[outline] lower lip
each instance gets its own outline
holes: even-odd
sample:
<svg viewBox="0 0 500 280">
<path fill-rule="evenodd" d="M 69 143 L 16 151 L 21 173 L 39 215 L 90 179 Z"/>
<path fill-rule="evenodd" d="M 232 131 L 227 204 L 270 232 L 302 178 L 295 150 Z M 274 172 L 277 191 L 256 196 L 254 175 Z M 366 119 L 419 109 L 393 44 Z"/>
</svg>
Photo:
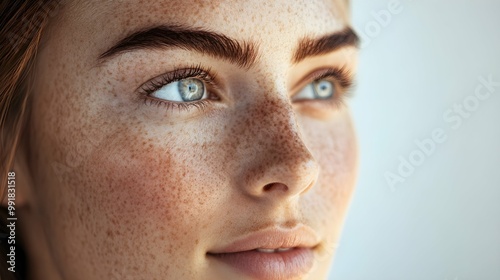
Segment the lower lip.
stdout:
<svg viewBox="0 0 500 280">
<path fill-rule="evenodd" d="M 312 268 L 314 261 L 314 253 L 312 249 L 308 248 L 295 248 L 286 252 L 266 253 L 259 252 L 255 250 L 232 253 L 210 254 L 208 255 L 214 258 L 229 265 L 254 278 L 265 280 L 270 279 L 288 279 L 306 275 Z"/>
</svg>

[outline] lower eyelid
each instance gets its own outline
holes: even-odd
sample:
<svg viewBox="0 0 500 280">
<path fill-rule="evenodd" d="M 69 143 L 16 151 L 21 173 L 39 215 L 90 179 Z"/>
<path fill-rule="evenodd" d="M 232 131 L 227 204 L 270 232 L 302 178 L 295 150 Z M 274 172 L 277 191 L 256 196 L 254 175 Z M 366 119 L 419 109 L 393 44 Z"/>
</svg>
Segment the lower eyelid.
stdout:
<svg viewBox="0 0 500 280">
<path fill-rule="evenodd" d="M 346 103 L 347 100 L 343 97 L 338 98 L 322 100 L 312 99 L 314 100 L 302 100 L 294 102 L 294 106 L 300 114 L 309 116 L 314 118 L 323 119 L 328 119 L 335 115 L 335 114 L 343 109 L 348 107 Z"/>
<path fill-rule="evenodd" d="M 176 102 L 157 99 L 153 98 L 149 98 L 146 96 L 144 96 L 143 99 L 145 105 L 152 106 L 162 107 L 167 109 L 168 110 L 188 110 L 192 108 L 203 109 L 207 106 L 210 101 L 208 99 L 204 99 L 199 101 L 193 102 Z"/>
</svg>

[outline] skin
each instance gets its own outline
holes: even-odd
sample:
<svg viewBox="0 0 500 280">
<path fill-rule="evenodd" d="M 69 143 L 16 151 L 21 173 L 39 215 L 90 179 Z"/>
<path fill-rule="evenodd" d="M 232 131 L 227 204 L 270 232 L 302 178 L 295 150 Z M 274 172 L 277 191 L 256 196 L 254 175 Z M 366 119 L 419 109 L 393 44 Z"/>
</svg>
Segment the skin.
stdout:
<svg viewBox="0 0 500 280">
<path fill-rule="evenodd" d="M 290 62 L 298 40 L 305 36 L 319 36 L 340 30 L 347 25 L 345 10 L 336 1 L 218 1 L 163 1 L 70 1 L 49 24 L 38 56 L 28 140 L 16 159 L 21 173 L 18 177 L 28 178 L 19 189 L 23 235 L 30 260 L 30 279 L 246 279 L 234 269 L 206 257 L 206 252 L 225 245 L 243 235 L 276 225 L 287 228 L 302 224 L 311 227 L 321 239 L 313 269 L 304 279 L 324 279 L 332 259 L 344 217 L 355 183 L 357 160 L 357 148 L 349 111 L 345 106 L 322 107 L 321 101 L 301 103 L 291 102 L 291 96 L 304 85 L 298 82 L 318 67 L 344 67 L 355 73 L 356 56 L 346 56 L 340 51 L 306 59 L 297 65 Z M 145 26 L 174 23 L 203 27 L 239 40 L 258 42 L 259 56 L 256 65 L 247 69 L 216 58 L 185 50 L 154 50 L 125 53 L 98 65 L 97 57 L 124 36 Z M 150 105 L 137 98 L 136 88 L 150 79 L 177 67 L 198 64 L 215 70 L 221 82 L 220 100 L 210 103 L 204 109 L 172 110 L 162 106 Z"/>
</svg>

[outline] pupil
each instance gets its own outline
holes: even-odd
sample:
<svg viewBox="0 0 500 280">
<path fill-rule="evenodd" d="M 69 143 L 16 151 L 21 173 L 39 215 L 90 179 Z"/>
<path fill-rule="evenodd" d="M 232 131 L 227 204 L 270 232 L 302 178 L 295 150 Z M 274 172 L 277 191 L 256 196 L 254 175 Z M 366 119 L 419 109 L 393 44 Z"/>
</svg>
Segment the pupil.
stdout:
<svg viewBox="0 0 500 280">
<path fill-rule="evenodd" d="M 189 92 L 192 93 L 196 91 L 197 90 L 197 86 L 192 84 L 191 83 L 188 87 Z"/>
<path fill-rule="evenodd" d="M 323 81 L 325 80 L 318 82 L 315 87 L 315 92 L 317 96 L 321 98 L 325 98 L 329 97 L 333 95 L 333 85 L 328 81 Z"/>
<path fill-rule="evenodd" d="M 194 101 L 199 100 L 203 97 L 204 93 L 204 88 L 203 81 L 202 83 L 199 79 L 189 78 L 188 79 L 184 79 L 179 81 L 178 86 L 179 93 L 183 101 Z"/>
</svg>

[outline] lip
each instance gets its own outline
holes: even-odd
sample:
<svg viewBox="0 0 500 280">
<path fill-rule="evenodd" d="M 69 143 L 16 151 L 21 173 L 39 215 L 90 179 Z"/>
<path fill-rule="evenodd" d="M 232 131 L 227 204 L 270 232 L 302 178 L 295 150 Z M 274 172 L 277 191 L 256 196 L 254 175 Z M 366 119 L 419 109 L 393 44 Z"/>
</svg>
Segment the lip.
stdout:
<svg viewBox="0 0 500 280">
<path fill-rule="evenodd" d="M 312 229 L 302 226 L 289 230 L 274 228 L 252 233 L 231 243 L 227 246 L 207 252 L 207 256 L 211 258 L 224 263 L 244 273 L 253 278 L 265 280 L 270 279 L 290 279 L 306 275 L 314 265 L 315 253 L 315 249 L 319 243 L 317 237 Z M 287 251 L 269 253 L 257 251 L 257 249 L 278 249 L 281 248 L 293 248 Z"/>
</svg>

